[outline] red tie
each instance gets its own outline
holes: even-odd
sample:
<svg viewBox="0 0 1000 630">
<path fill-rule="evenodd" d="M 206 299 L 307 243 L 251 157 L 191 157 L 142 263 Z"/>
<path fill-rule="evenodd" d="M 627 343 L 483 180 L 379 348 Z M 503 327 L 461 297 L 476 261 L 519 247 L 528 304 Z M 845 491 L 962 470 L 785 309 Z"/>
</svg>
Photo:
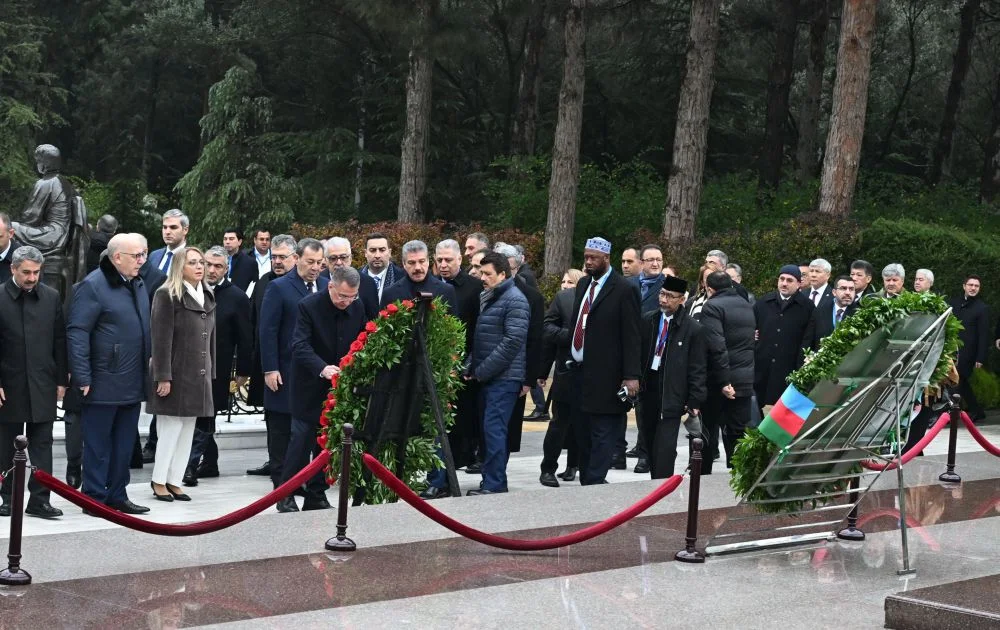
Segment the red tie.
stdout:
<svg viewBox="0 0 1000 630">
<path fill-rule="evenodd" d="M 585 318 L 589 313 L 594 296 L 594 292 L 598 283 L 595 279 L 591 284 L 588 296 L 584 302 L 581 312 L 576 325 L 573 341 L 574 350 L 581 351 L 583 347 L 584 337 L 584 330 L 583 323 Z"/>
<path fill-rule="evenodd" d="M 656 356 L 660 357 L 662 358 L 665 345 L 667 338 L 669 326 L 669 321 L 664 321 L 661 332 L 659 336 L 655 352 Z"/>
</svg>

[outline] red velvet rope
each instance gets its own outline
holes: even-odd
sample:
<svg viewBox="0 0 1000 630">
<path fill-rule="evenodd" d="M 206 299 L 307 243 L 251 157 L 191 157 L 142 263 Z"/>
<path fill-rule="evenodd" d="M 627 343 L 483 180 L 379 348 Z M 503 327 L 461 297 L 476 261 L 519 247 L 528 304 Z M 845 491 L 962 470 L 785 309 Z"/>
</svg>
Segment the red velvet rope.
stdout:
<svg viewBox="0 0 1000 630">
<path fill-rule="evenodd" d="M 901 461 L 904 466 L 919 454 L 938 434 L 950 422 L 950 416 L 948 412 L 944 412 L 939 417 L 935 424 L 927 431 L 922 439 L 901 456 Z M 860 463 L 864 468 L 875 471 L 895 470 L 896 466 L 896 460 L 884 464 L 865 460 Z"/>
<path fill-rule="evenodd" d="M 271 492 L 243 508 L 214 519 L 181 525 L 156 523 L 117 511 L 81 493 L 45 471 L 36 469 L 33 473 L 38 482 L 69 501 L 95 515 L 122 526 L 146 533 L 167 536 L 189 536 L 210 533 L 229 527 L 252 517 L 290 495 L 311 477 L 322 470 L 332 456 L 329 450 L 323 450 L 321 454 L 289 480 Z"/>
<path fill-rule="evenodd" d="M 1000 448 L 992 444 L 978 429 L 966 412 L 962 411 L 961 414 L 961 419 L 972 436 L 983 449 L 995 456 L 1000 457 Z"/>
<path fill-rule="evenodd" d="M 424 515 L 457 534 L 489 546 L 516 551 L 536 551 L 552 549 L 580 543 L 605 533 L 634 518 L 671 493 L 682 483 L 683 477 L 677 474 L 667 479 L 651 493 L 632 506 L 608 519 L 566 535 L 538 540 L 524 540 L 508 538 L 486 533 L 463 524 L 444 514 L 422 499 L 371 455 L 365 453 L 363 461 L 365 465 L 388 487 L 402 499 Z"/>
</svg>

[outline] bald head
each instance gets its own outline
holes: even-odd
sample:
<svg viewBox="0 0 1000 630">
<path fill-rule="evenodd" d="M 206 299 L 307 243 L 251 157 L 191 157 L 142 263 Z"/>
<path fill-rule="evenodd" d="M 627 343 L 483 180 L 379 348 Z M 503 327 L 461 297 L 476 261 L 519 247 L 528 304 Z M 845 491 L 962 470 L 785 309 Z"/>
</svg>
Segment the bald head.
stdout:
<svg viewBox="0 0 1000 630">
<path fill-rule="evenodd" d="M 146 239 L 140 234 L 132 233 L 114 235 L 108 242 L 108 257 L 119 273 L 127 279 L 135 278 L 146 258 L 147 250 Z"/>
</svg>

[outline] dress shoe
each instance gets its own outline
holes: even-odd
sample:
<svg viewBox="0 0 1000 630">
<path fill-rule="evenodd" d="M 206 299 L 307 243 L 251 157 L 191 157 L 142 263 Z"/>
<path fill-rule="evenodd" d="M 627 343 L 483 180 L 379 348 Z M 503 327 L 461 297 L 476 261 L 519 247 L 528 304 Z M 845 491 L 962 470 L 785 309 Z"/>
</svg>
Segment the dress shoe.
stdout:
<svg viewBox="0 0 1000 630">
<path fill-rule="evenodd" d="M 262 476 L 271 476 L 271 471 L 270 462 L 265 462 L 264 464 L 257 468 L 245 470 L 247 475 Z"/>
<path fill-rule="evenodd" d="M 627 465 L 626 461 L 624 457 L 616 457 L 612 459 L 611 464 L 611 468 L 617 470 L 627 470 Z"/>
<path fill-rule="evenodd" d="M 173 502 L 174 498 L 172 494 L 168 492 L 165 494 L 160 494 L 156 492 L 155 484 L 151 480 L 150 484 L 153 491 L 153 495 L 156 500 L 167 502 Z"/>
<path fill-rule="evenodd" d="M 535 409 L 528 415 L 524 417 L 524 420 L 529 421 L 547 421 L 550 417 L 548 413 L 543 410 L 539 409 Z"/>
<path fill-rule="evenodd" d="M 633 470 L 634 473 L 643 474 L 648 474 L 650 471 L 650 467 L 649 463 L 647 459 L 639 459 L 636 465 Z"/>
<path fill-rule="evenodd" d="M 182 485 L 190 487 L 195 487 L 198 485 L 198 481 L 199 475 L 195 469 L 189 466 L 185 471 L 182 480 Z"/>
<path fill-rule="evenodd" d="M 55 508 L 48 502 L 40 502 L 33 504 L 29 503 L 25 511 L 26 515 L 47 519 L 54 519 L 63 516 L 63 512 L 61 509 Z"/>
<path fill-rule="evenodd" d="M 138 505 L 127 499 L 122 502 L 114 504 L 108 504 L 109 507 L 123 513 L 135 515 L 148 513 L 151 509 L 148 507 Z"/>
<path fill-rule="evenodd" d="M 470 465 L 466 467 L 465 472 L 469 474 L 482 474 L 482 465 L 479 461 L 475 463 Z"/>
<path fill-rule="evenodd" d="M 181 492 L 179 488 L 175 490 L 172 486 L 166 484 L 166 488 L 174 500 L 179 501 L 191 501 L 191 497 L 185 493 Z"/>
<path fill-rule="evenodd" d="M 147 447 L 143 447 L 142 454 L 142 463 L 153 463 L 155 459 L 155 449 Z"/>
<path fill-rule="evenodd" d="M 204 465 L 200 465 L 196 470 L 197 477 L 198 479 L 211 478 L 216 478 L 220 476 L 218 468 L 214 466 L 212 467 L 205 467 Z"/>
<path fill-rule="evenodd" d="M 450 496 L 448 489 L 430 486 L 419 494 L 422 499 L 431 500 Z"/>
<path fill-rule="evenodd" d="M 542 472 L 539 478 L 540 483 L 544 486 L 551 487 L 559 487 L 558 481 L 553 473 L 549 472 Z"/>
<path fill-rule="evenodd" d="M 303 502 L 302 511 L 320 510 L 331 509 L 331 505 L 325 497 L 319 498 L 308 498 Z"/>
<path fill-rule="evenodd" d="M 502 493 L 507 493 L 508 491 L 506 488 L 501 490 L 490 490 L 482 488 L 478 489 L 470 490 L 466 493 L 466 496 L 471 496 L 490 495 Z"/>
<path fill-rule="evenodd" d="M 625 457 L 628 458 L 637 458 L 638 456 L 637 447 L 633 447 L 633 448 L 629 450 L 625 453 Z"/>
<path fill-rule="evenodd" d="M 290 496 L 278 502 L 276 506 L 278 512 L 282 513 L 297 512 L 299 511 L 298 507 L 293 497 Z"/>
<path fill-rule="evenodd" d="M 66 479 L 67 484 L 75 489 L 79 489 L 82 483 L 81 466 L 67 466 Z"/>
<path fill-rule="evenodd" d="M 576 479 L 577 471 L 578 470 L 576 467 L 568 468 L 564 471 L 556 476 L 564 481 L 571 482 Z"/>
<path fill-rule="evenodd" d="M 11 503 L 3 503 L 0 507 L 0 517 L 9 517 L 11 514 Z"/>
</svg>

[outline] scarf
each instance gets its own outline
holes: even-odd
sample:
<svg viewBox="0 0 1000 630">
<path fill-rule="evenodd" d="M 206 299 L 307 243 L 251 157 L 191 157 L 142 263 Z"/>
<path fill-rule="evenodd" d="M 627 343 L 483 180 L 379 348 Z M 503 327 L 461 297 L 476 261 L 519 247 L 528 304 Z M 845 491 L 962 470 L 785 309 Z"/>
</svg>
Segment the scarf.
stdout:
<svg viewBox="0 0 1000 630">
<path fill-rule="evenodd" d="M 204 291 L 201 283 L 199 282 L 195 287 L 186 281 L 184 282 L 185 291 L 197 302 L 199 306 L 204 306 Z"/>
<path fill-rule="evenodd" d="M 641 272 L 639 277 L 641 288 L 641 299 L 645 299 L 649 291 L 649 288 L 659 280 L 660 276 L 658 275 L 650 277 L 646 277 L 644 273 Z"/>
</svg>

